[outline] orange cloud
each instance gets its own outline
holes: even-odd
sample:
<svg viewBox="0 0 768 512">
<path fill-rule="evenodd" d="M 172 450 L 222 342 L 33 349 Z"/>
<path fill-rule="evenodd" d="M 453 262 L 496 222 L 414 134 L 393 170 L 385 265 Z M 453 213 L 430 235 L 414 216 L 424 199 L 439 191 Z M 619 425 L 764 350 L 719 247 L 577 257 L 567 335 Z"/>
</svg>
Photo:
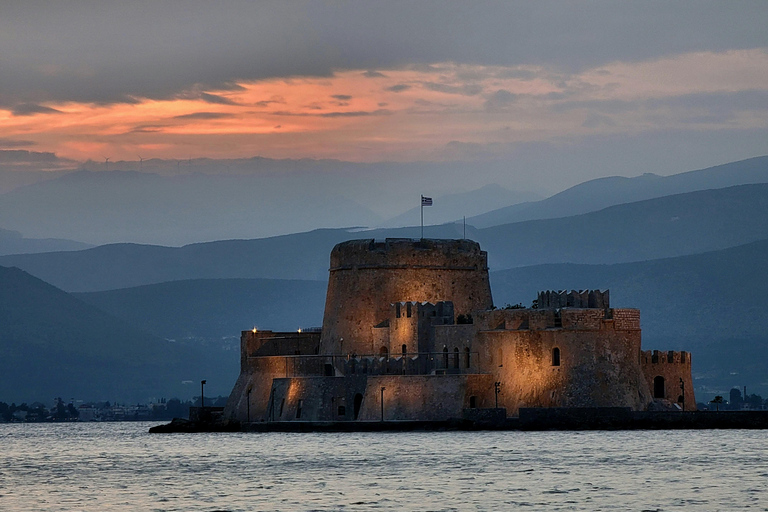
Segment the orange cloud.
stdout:
<svg viewBox="0 0 768 512">
<path fill-rule="evenodd" d="M 727 125 L 701 115 L 701 107 L 648 104 L 648 100 L 695 94 L 768 90 L 768 52 L 759 49 L 713 53 L 690 53 L 639 63 L 617 62 L 574 75 L 534 66 L 477 66 L 448 63 L 379 71 L 345 70 L 325 78 L 292 77 L 283 79 L 245 82 L 225 91 L 192 91 L 167 100 L 141 100 L 136 103 L 101 105 L 77 103 L 48 104 L 40 112 L 21 116 L 0 109 L 4 137 L 30 141 L 39 151 L 52 151 L 64 157 L 83 160 L 93 158 L 135 159 L 138 153 L 147 158 L 227 157 L 330 158 L 358 161 L 434 159 L 435 150 L 455 141 L 474 144 L 503 144 L 599 133 L 634 132 L 685 126 L 694 115 L 712 120 L 707 128 L 722 128 Z M 727 128 L 766 127 L 766 115 L 741 108 L 728 117 Z M 607 109 L 619 101 L 621 108 Z"/>
</svg>

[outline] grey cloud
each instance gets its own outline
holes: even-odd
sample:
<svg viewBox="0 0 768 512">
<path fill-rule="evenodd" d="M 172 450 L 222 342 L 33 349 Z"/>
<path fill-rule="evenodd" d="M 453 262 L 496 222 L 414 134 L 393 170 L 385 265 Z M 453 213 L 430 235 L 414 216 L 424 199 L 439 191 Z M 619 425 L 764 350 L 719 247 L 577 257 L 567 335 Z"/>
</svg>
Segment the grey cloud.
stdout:
<svg viewBox="0 0 768 512">
<path fill-rule="evenodd" d="M 352 95 L 336 94 L 336 95 L 332 95 L 331 97 L 340 101 L 348 101 L 352 99 Z"/>
<path fill-rule="evenodd" d="M 233 117 L 233 114 L 228 113 L 208 112 L 198 112 L 194 113 L 186 114 L 182 115 L 174 116 L 174 119 L 196 119 L 209 120 L 225 118 Z"/>
<path fill-rule="evenodd" d="M 503 109 L 517 100 L 518 95 L 504 89 L 500 89 L 493 93 L 492 93 L 484 103 L 484 109 L 490 112 L 503 110 Z"/>
<path fill-rule="evenodd" d="M 377 71 L 371 70 L 365 71 L 362 75 L 368 78 L 372 78 L 387 77 L 384 74 Z"/>
<path fill-rule="evenodd" d="M 12 116 L 29 116 L 37 114 L 58 114 L 62 113 L 61 111 L 56 109 L 33 103 L 23 103 L 14 105 L 11 109 Z"/>
<path fill-rule="evenodd" d="M 129 133 L 156 133 L 161 131 L 165 126 L 161 125 L 138 125 L 133 128 Z"/>
<path fill-rule="evenodd" d="M 274 115 L 306 117 L 322 117 L 326 118 L 347 117 L 356 117 L 380 115 L 388 115 L 392 113 L 390 110 L 384 109 L 378 109 L 374 111 L 361 111 L 339 112 L 331 112 L 315 114 L 311 113 L 300 113 L 285 111 L 272 112 Z"/>
<path fill-rule="evenodd" d="M 478 84 L 467 84 L 459 86 L 430 82 L 424 82 L 423 86 L 430 90 L 450 94 L 454 94 L 472 96 L 482 93 L 482 87 Z"/>
<path fill-rule="evenodd" d="M 411 88 L 411 86 L 406 84 L 397 84 L 392 86 L 385 88 L 385 90 L 393 92 L 401 92 L 407 90 Z"/>
<path fill-rule="evenodd" d="M 704 111 L 708 114 L 698 113 L 686 118 L 683 122 L 701 123 L 724 122 L 733 118 L 736 112 L 745 110 L 756 111 L 768 111 L 768 91 L 739 91 L 741 92 L 708 93 L 691 94 L 669 97 L 631 101 L 623 100 L 607 100 L 565 101 L 552 105 L 549 109 L 555 112 L 561 112 L 582 109 L 601 114 L 617 114 L 639 110 L 678 109 Z"/>
<path fill-rule="evenodd" d="M 319 114 L 320 117 L 355 117 L 377 115 L 387 115 L 391 114 L 391 111 L 386 109 L 379 109 L 374 111 L 364 111 L 342 112 L 331 112 L 327 113 Z"/>
<path fill-rule="evenodd" d="M 53 153 L 49 152 L 39 152 L 24 150 L 0 150 L 0 162 L 5 163 L 57 163 L 64 162 L 71 163 L 71 160 L 62 159 L 58 157 Z"/>
<path fill-rule="evenodd" d="M 55 101 L 131 102 L 141 98 L 166 99 L 188 90 L 214 91 L 232 87 L 235 81 L 294 76 L 332 76 L 334 70 L 416 67 L 439 61 L 503 66 L 538 65 L 574 71 L 615 61 L 635 61 L 684 52 L 768 47 L 768 10 L 761 0 L 745 0 L 735 9 L 730 3 L 689 0 L 676 2 L 582 1 L 484 1 L 356 2 L 353 10 L 344 2 L 322 1 L 271 2 L 229 1 L 222 4 L 199 0 L 144 3 L 107 0 L 100 2 L 53 2 L 42 5 L 35 2 L 4 2 L 0 19 L 1 104 L 29 103 L 37 104 Z M 374 70 L 365 76 L 377 76 Z"/>
<path fill-rule="evenodd" d="M 597 128 L 601 126 L 611 127 L 616 125 L 611 118 L 603 115 L 594 114 L 590 114 L 585 120 L 582 124 L 583 127 L 592 129 Z"/>
<path fill-rule="evenodd" d="M 36 144 L 35 142 L 27 140 L 23 140 L 7 138 L 0 137 L 0 148 L 13 148 L 26 147 L 31 146 Z"/>
</svg>

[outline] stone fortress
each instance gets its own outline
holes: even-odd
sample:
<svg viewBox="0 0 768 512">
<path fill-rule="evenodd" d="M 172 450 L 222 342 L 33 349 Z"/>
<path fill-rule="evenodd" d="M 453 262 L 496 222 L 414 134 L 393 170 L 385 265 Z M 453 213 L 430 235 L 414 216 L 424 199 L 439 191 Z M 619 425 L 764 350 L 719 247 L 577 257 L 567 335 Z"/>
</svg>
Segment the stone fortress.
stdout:
<svg viewBox="0 0 768 512">
<path fill-rule="evenodd" d="M 683 352 L 642 351 L 639 310 L 610 308 L 608 291 L 541 292 L 531 309 L 495 309 L 491 295 L 486 254 L 475 241 L 464 240 L 396 239 L 378 240 L 352 240 L 337 245 L 331 253 L 329 282 L 322 328 L 295 332 L 243 331 L 241 339 L 241 371 L 224 412 L 224 417 L 245 422 L 332 422 L 396 420 L 441 421 L 499 415 L 515 417 L 522 408 L 624 407 L 639 411 L 656 408 L 695 410 L 690 354 Z"/>
</svg>

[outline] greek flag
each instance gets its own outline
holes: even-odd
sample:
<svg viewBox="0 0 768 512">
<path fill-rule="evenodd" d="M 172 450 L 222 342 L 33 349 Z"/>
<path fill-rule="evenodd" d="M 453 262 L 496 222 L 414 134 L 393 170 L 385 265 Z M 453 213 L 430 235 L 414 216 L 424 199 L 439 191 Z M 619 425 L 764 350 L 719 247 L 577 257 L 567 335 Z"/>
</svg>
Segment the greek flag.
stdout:
<svg viewBox="0 0 768 512">
<path fill-rule="evenodd" d="M 431 197 L 429 197 L 421 196 L 421 206 L 431 206 L 433 205 L 433 201 Z"/>
</svg>

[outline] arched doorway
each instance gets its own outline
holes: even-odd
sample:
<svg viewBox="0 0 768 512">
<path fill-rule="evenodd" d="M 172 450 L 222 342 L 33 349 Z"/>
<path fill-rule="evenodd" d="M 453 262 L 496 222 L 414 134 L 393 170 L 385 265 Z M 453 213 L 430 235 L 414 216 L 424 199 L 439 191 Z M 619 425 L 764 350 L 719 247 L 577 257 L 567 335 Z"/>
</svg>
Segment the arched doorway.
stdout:
<svg viewBox="0 0 768 512">
<path fill-rule="evenodd" d="M 552 352 L 552 366 L 560 366 L 560 349 L 557 347 L 555 347 Z"/>
<path fill-rule="evenodd" d="M 665 393 L 665 381 L 664 377 L 660 376 L 656 376 L 654 379 L 654 398 L 661 399 L 665 398 L 666 394 Z"/>
</svg>

